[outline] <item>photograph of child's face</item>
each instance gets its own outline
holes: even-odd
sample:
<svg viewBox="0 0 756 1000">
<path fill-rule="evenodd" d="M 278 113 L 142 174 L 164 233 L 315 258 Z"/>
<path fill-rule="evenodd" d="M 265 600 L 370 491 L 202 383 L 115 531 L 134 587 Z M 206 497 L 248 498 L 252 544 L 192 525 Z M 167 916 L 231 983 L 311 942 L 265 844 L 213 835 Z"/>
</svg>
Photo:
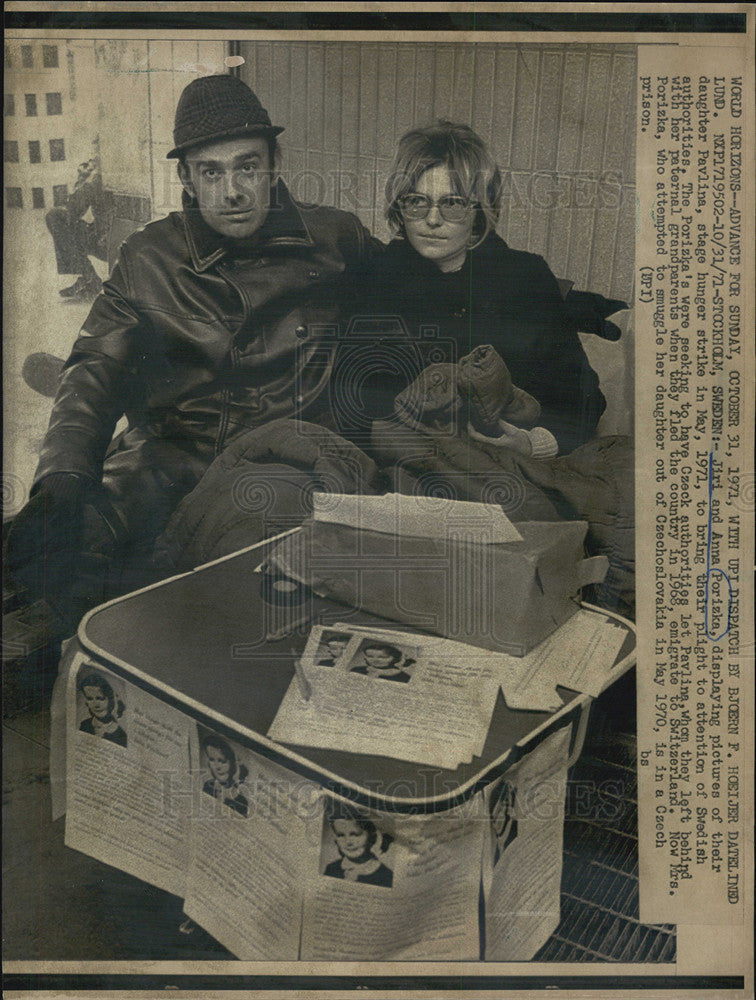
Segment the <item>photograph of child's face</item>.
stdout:
<svg viewBox="0 0 756 1000">
<path fill-rule="evenodd" d="M 341 656 L 344 652 L 349 641 L 345 639 L 331 639 L 325 644 L 329 655 L 335 659 Z"/>
<path fill-rule="evenodd" d="M 348 819 L 335 819 L 332 824 L 335 840 L 340 853 L 352 861 L 368 853 L 368 832 L 354 820 Z"/>
<path fill-rule="evenodd" d="M 219 747 L 213 746 L 206 746 L 206 753 L 209 769 L 213 777 L 220 782 L 225 785 L 229 783 L 231 776 L 231 763 L 230 759 Z"/>
<path fill-rule="evenodd" d="M 92 717 L 101 721 L 107 721 L 111 714 L 111 700 L 100 685 L 84 685 L 82 691 L 86 705 Z"/>
<path fill-rule="evenodd" d="M 401 659 L 401 655 L 397 656 L 400 651 L 394 651 L 387 647 L 375 646 L 363 649 L 363 656 L 368 666 L 375 670 L 384 670 L 396 666 L 397 662 Z"/>
<path fill-rule="evenodd" d="M 321 666 L 335 666 L 342 658 L 352 638 L 352 633 L 321 629 L 314 629 L 310 642 L 314 664 Z"/>
<path fill-rule="evenodd" d="M 357 883 L 388 888 L 392 888 L 394 876 L 394 864 L 391 859 L 393 836 L 378 828 L 372 820 L 365 816 L 348 812 L 324 817 L 323 840 L 321 850 L 321 873 L 328 877 L 350 883 Z"/>
<path fill-rule="evenodd" d="M 125 707 L 120 690 L 116 690 L 108 677 L 94 670 L 88 663 L 82 669 L 78 682 L 80 698 L 79 705 L 84 714 L 80 710 L 78 731 L 106 740 L 108 743 L 127 746 L 127 733 L 122 723 Z"/>
<path fill-rule="evenodd" d="M 237 814 L 243 816 L 247 816 L 249 807 L 249 792 L 245 784 L 249 771 L 247 766 L 237 756 L 239 748 L 235 749 L 227 740 L 215 733 L 198 727 L 201 750 L 200 765 L 205 765 L 202 777 L 202 788 L 205 793 Z"/>
<path fill-rule="evenodd" d="M 406 682 L 410 680 L 418 653 L 418 650 L 408 650 L 401 646 L 378 639 L 368 637 L 362 641 L 349 665 L 350 672 L 374 678 Z"/>
</svg>

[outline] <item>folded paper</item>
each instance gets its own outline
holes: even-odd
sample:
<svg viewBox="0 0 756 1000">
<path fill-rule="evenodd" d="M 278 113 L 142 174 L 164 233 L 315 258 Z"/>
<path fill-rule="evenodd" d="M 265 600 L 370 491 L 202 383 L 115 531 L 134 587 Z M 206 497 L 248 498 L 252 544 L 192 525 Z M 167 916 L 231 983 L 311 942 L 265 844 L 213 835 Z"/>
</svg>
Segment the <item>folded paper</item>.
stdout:
<svg viewBox="0 0 756 1000">
<path fill-rule="evenodd" d="M 520 534 L 500 506 L 443 498 L 405 495 L 394 493 L 380 496 L 344 495 L 315 493 L 313 499 L 313 520 L 317 522 L 333 523 L 357 529 L 412 537 L 445 539 L 449 534 L 463 531 L 482 544 L 495 544 L 520 540 Z"/>
</svg>

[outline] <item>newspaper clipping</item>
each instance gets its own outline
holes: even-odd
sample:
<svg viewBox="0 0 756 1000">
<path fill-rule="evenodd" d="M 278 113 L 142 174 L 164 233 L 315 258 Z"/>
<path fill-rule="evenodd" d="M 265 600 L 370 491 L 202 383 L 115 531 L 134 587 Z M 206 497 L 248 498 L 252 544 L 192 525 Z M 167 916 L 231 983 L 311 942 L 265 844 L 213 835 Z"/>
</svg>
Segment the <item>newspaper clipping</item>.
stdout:
<svg viewBox="0 0 756 1000">
<path fill-rule="evenodd" d="M 684 48 L 666 57 L 664 74 L 658 71 L 658 52 L 651 46 L 640 51 L 638 179 L 641 196 L 636 316 L 653 331 L 654 380 L 645 380 L 639 388 L 638 418 L 655 450 L 647 455 L 649 482 L 655 483 L 653 541 L 653 596 L 647 610 L 654 624 L 641 639 L 649 683 L 641 688 L 639 745 L 640 779 L 641 913 L 655 922 L 688 923 L 683 914 L 706 913 L 706 923 L 735 926 L 743 921 L 746 805 L 741 798 L 745 785 L 745 722 L 750 649 L 741 625 L 749 610 L 749 569 L 743 561 L 742 536 L 753 529 L 743 496 L 752 480 L 744 407 L 753 394 L 753 374 L 745 363 L 751 338 L 742 321 L 753 284 L 743 282 L 744 143 L 743 75 L 722 72 L 725 54 L 720 47 L 696 55 L 695 72 Z M 644 880 L 644 868 L 657 876 Z M 641 560 L 645 537 L 639 533 Z"/>
<path fill-rule="evenodd" d="M 754 4 L 465 4 L 47 3 L 7 2 L 4 43 L 4 983 L 6 996 L 246 996 L 527 995 L 555 988 L 570 996 L 753 997 L 755 16 Z"/>
</svg>

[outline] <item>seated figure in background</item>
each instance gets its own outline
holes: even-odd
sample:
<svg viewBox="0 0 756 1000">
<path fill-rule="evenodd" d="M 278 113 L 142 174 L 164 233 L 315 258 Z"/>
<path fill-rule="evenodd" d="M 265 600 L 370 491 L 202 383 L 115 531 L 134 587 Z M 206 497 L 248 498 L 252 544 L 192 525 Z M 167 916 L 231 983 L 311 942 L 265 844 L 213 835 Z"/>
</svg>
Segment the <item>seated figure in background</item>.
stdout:
<svg viewBox="0 0 756 1000">
<path fill-rule="evenodd" d="M 58 274 L 77 274 L 76 282 L 58 292 L 63 298 L 84 300 L 94 299 L 101 289 L 102 283 L 89 258 L 89 254 L 106 262 L 108 258 L 108 243 L 112 217 L 110 199 L 103 189 L 98 158 L 93 158 L 80 164 L 73 192 L 69 195 L 64 206 L 53 208 L 44 216 L 53 240 Z"/>
</svg>

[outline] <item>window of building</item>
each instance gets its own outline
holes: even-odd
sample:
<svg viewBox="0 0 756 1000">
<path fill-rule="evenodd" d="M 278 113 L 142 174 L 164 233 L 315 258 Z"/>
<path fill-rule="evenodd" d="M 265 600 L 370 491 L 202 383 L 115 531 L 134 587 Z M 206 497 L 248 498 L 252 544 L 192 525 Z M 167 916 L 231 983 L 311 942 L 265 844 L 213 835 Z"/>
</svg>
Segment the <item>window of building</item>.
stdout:
<svg viewBox="0 0 756 1000">
<path fill-rule="evenodd" d="M 23 68 L 33 68 L 33 48 L 29 45 L 21 45 L 21 62 Z"/>
<path fill-rule="evenodd" d="M 48 68 L 55 68 L 59 66 L 58 55 L 58 47 L 54 45 L 42 45 L 43 67 Z"/>
<path fill-rule="evenodd" d="M 32 208 L 44 208 L 45 206 L 44 189 L 35 187 L 32 190 Z"/>
<path fill-rule="evenodd" d="M 11 208 L 23 208 L 23 198 L 22 189 L 19 187 L 6 187 L 5 191 L 6 199 L 6 207 Z"/>
<path fill-rule="evenodd" d="M 25 94 L 25 107 L 27 116 L 37 116 L 37 106 L 36 95 L 32 93 L 33 94 Z"/>
<path fill-rule="evenodd" d="M 41 163 L 41 145 L 39 141 L 29 141 L 28 145 L 29 149 L 29 157 L 30 163 Z"/>
<path fill-rule="evenodd" d="M 4 96 L 4 116 L 11 116 L 15 115 L 15 100 L 13 94 L 5 93 Z"/>
<path fill-rule="evenodd" d="M 18 141 L 6 140 L 4 143 L 4 162 L 11 163 L 19 163 L 19 156 Z"/>
<path fill-rule="evenodd" d="M 5 69 L 13 68 L 13 58 L 12 51 L 9 45 L 5 44 L 4 47 L 4 65 Z"/>
<path fill-rule="evenodd" d="M 63 184 L 61 185 L 54 185 L 52 190 L 53 192 L 53 203 L 55 207 L 60 207 L 65 206 L 68 198 L 68 184 Z"/>
<path fill-rule="evenodd" d="M 56 93 L 46 93 L 47 115 L 62 115 L 62 99 L 61 94 L 56 92 Z"/>
<path fill-rule="evenodd" d="M 65 145 L 63 139 L 51 139 L 49 142 L 50 156 L 50 160 L 54 162 L 57 161 L 61 161 L 65 160 Z"/>
</svg>

